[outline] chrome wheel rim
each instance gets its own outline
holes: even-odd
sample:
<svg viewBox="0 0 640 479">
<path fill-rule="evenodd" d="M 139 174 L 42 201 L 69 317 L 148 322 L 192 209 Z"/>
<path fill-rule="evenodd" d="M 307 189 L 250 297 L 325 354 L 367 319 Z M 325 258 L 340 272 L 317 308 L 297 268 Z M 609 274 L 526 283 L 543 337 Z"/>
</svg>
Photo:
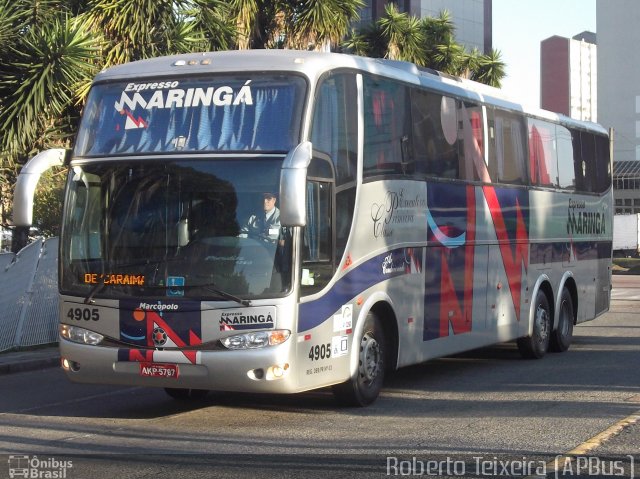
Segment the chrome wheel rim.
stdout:
<svg viewBox="0 0 640 479">
<path fill-rule="evenodd" d="M 536 317 L 535 321 L 538 334 L 539 342 L 541 344 L 545 343 L 549 335 L 549 315 L 547 310 L 540 305 L 536 309 Z"/>
<path fill-rule="evenodd" d="M 360 365 L 360 373 L 365 382 L 372 382 L 378 376 L 380 368 L 381 354 L 380 346 L 374 337 L 373 337 L 368 333 L 363 336 L 361 344 Z"/>
</svg>

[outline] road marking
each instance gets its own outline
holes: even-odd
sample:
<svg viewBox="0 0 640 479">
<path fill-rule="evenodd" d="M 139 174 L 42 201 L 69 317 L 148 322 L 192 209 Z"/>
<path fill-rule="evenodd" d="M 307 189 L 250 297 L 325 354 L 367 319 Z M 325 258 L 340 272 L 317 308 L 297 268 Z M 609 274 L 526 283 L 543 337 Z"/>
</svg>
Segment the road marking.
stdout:
<svg viewBox="0 0 640 479">
<path fill-rule="evenodd" d="M 640 410 L 634 413 L 610 426 L 610 427 L 596 435 L 569 451 L 555 457 L 554 460 L 547 463 L 545 468 L 546 474 L 545 476 L 536 476 L 538 475 L 529 476 L 524 479 L 540 479 L 547 476 L 552 473 L 557 473 L 560 466 L 564 467 L 567 463 L 574 462 L 577 456 L 584 456 L 607 441 L 618 435 L 626 428 L 640 421 Z"/>
<path fill-rule="evenodd" d="M 572 450 L 566 453 L 566 455 L 585 455 L 594 449 L 598 447 L 608 440 L 613 438 L 621 432 L 627 427 L 634 424 L 640 420 L 640 411 L 636 411 L 636 412 L 612 425 L 604 431 L 589 439 Z"/>
</svg>

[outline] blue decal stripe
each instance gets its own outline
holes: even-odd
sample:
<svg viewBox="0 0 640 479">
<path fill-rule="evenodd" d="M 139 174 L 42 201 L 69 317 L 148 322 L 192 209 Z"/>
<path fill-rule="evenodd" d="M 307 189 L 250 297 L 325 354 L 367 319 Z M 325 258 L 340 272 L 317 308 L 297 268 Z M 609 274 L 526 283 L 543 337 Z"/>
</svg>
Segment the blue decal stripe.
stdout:
<svg viewBox="0 0 640 479">
<path fill-rule="evenodd" d="M 431 214 L 431 213 L 427 208 L 427 222 L 436 239 L 444 246 L 450 249 L 459 247 L 465 244 L 466 238 L 466 232 L 462 233 L 456 237 L 449 237 L 439 228 Z"/>
<path fill-rule="evenodd" d="M 121 331 L 120 333 L 122 337 L 123 337 L 130 340 L 143 340 L 147 338 L 143 335 L 144 336 L 132 336 L 125 333 Z"/>
<path fill-rule="evenodd" d="M 388 255 L 405 254 L 406 248 L 400 248 L 374 257 L 349 271 L 346 275 L 336 282 L 330 290 L 322 297 L 316 300 L 300 304 L 298 319 L 298 332 L 303 332 L 312 329 L 332 317 L 341 306 L 349 302 L 359 293 L 385 280 L 402 275 L 407 274 L 404 270 L 383 274 L 383 264 Z"/>
</svg>

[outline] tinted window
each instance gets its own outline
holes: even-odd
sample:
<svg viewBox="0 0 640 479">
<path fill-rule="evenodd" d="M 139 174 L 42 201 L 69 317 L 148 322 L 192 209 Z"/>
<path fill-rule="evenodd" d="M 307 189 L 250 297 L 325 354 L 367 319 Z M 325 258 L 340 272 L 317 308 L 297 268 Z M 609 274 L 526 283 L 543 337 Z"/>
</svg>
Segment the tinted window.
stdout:
<svg viewBox="0 0 640 479">
<path fill-rule="evenodd" d="M 412 101 L 413 138 L 415 173 L 444 178 L 459 178 L 459 157 L 457 128 L 456 105 L 455 100 L 430 92 L 416 89 L 412 91 L 411 97 Z"/>
<path fill-rule="evenodd" d="M 399 173 L 404 173 L 404 167 L 411 162 L 410 154 L 409 135 L 410 118 L 408 106 L 408 89 L 403 85 L 396 82 L 373 78 L 366 76 L 364 82 L 364 175 L 369 176 Z"/>
<path fill-rule="evenodd" d="M 198 78 L 155 80 L 124 83 L 99 84 L 93 87 L 87 101 L 75 150 L 77 156 L 109 155 L 185 151 L 238 151 L 251 150 L 288 151 L 298 143 L 305 83 L 302 77 L 269 75 L 255 76 L 242 75 Z"/>
<path fill-rule="evenodd" d="M 489 139 L 489 173 L 492 180 L 502 183 L 515 184 L 523 184 L 526 180 L 526 162 L 525 157 L 526 135 L 525 124 L 523 118 L 515 114 L 498 109 L 494 110 L 488 109 Z"/>
<path fill-rule="evenodd" d="M 590 133 L 573 130 L 572 135 L 574 150 L 574 168 L 576 176 L 576 187 L 579 191 L 590 192 L 595 192 L 597 188 L 596 148 L 594 135 Z"/>
<path fill-rule="evenodd" d="M 596 153 L 597 185 L 597 192 L 605 192 L 611 185 L 611 174 L 610 151 L 609 138 L 605 136 L 595 135 Z"/>
<path fill-rule="evenodd" d="M 575 176 L 573 146 L 571 132 L 565 127 L 560 125 L 556 125 L 556 136 L 558 169 L 559 187 L 565 189 L 574 189 L 576 184 Z"/>
<path fill-rule="evenodd" d="M 462 179 L 475 180 L 490 182 L 490 180 L 484 157 L 484 139 L 482 110 L 481 106 L 473 103 L 457 101 L 458 110 L 457 115 L 459 132 L 458 137 L 464 140 L 458 144 L 460 151 L 460 156 L 462 160 L 460 176 Z"/>
<path fill-rule="evenodd" d="M 336 183 L 340 184 L 355 180 L 356 175 L 357 153 L 357 96 L 355 76 L 346 74 L 337 74 L 324 79 L 318 90 L 315 105 L 314 116 L 311 134 L 311 139 L 314 149 L 328 154 L 332 158 L 336 172 Z"/>
<path fill-rule="evenodd" d="M 548 186 L 555 186 L 558 182 L 558 175 L 557 158 L 555 138 L 555 125 L 551 123 L 539 120 L 529 119 L 529 143 L 530 165 L 530 173 L 531 183 L 535 185 Z"/>
</svg>

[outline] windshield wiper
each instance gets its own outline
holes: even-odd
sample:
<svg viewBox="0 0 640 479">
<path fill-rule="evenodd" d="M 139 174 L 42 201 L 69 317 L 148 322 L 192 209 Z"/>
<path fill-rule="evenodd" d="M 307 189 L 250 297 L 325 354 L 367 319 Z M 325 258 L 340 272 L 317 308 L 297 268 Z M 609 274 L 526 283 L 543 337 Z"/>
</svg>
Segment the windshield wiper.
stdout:
<svg viewBox="0 0 640 479">
<path fill-rule="evenodd" d="M 207 285 L 204 288 L 214 293 L 219 295 L 224 298 L 232 300 L 244 306 L 251 306 L 251 301 L 247 299 L 243 299 L 239 297 L 225 291 L 221 290 L 214 286 Z"/>
<path fill-rule="evenodd" d="M 223 298 L 231 300 L 236 302 L 244 306 L 251 306 L 251 301 L 247 299 L 243 299 L 233 294 L 220 289 L 213 283 L 208 283 L 210 284 L 192 285 L 186 287 L 191 288 L 201 288 L 218 295 Z M 173 288 L 185 288 L 185 286 L 177 287 L 174 286 Z"/>
<path fill-rule="evenodd" d="M 209 283 L 204 284 L 178 285 L 167 286 L 169 285 L 162 285 L 142 286 L 143 289 L 152 290 L 164 290 L 168 289 L 177 290 L 184 290 L 203 289 L 215 294 L 225 299 L 228 299 L 238 303 L 244 306 L 251 306 L 251 301 L 247 299 L 244 299 L 218 288 L 215 284 Z"/>
<path fill-rule="evenodd" d="M 95 302 L 92 297 L 96 294 L 106 286 L 106 283 L 102 282 L 100 282 L 96 284 L 90 289 L 88 296 L 84 299 L 84 304 L 92 304 Z"/>
</svg>

